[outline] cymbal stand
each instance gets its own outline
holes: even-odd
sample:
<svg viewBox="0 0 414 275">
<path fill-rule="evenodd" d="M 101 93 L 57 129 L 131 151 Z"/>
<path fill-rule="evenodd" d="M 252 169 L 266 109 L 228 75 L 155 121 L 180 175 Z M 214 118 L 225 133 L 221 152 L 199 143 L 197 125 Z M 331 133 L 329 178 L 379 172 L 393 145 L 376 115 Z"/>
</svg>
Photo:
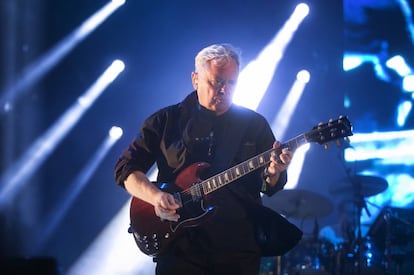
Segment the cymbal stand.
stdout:
<svg viewBox="0 0 414 275">
<path fill-rule="evenodd" d="M 385 250 L 384 255 L 386 260 L 385 263 L 385 274 L 391 274 L 392 259 L 391 250 L 391 243 L 392 239 L 391 230 L 391 209 L 387 207 L 384 211 L 384 218 L 386 226 L 385 243 Z"/>
<path fill-rule="evenodd" d="M 369 217 L 371 216 L 371 215 L 367 207 L 367 205 L 363 195 L 362 196 L 361 187 L 361 182 L 357 181 L 353 181 L 355 182 L 352 182 L 354 188 L 355 194 L 354 192 L 355 201 L 354 201 L 357 207 L 357 237 L 356 242 L 358 250 L 357 251 L 358 255 L 357 262 L 357 273 L 358 275 L 362 274 L 363 259 L 362 251 L 363 253 L 362 246 L 363 244 L 362 239 L 361 222 L 362 212 L 364 209 Z"/>
</svg>

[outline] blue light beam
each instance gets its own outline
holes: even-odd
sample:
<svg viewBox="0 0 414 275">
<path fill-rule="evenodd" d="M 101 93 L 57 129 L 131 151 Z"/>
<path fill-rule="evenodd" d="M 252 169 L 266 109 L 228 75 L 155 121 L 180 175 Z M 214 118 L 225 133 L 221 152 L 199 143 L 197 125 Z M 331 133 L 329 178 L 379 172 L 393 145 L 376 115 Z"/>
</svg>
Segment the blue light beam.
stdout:
<svg viewBox="0 0 414 275">
<path fill-rule="evenodd" d="M 2 176 L 0 182 L 0 210 L 4 207 L 25 184 L 28 177 L 32 175 L 51 153 L 80 119 L 81 117 L 106 88 L 124 69 L 124 63 L 119 60 L 115 60 L 96 81 L 51 127 L 40 137 L 32 145 L 23 155 L 20 159 L 13 164 Z"/>
<path fill-rule="evenodd" d="M 305 4 L 299 4 L 289 18 L 270 43 L 264 48 L 256 59 L 252 61 L 244 68 L 240 74 L 233 98 L 234 103 L 244 106 L 253 110 L 257 109 L 258 106 L 266 91 L 283 56 L 285 51 L 297 29 L 309 12 L 309 7 Z"/>
<path fill-rule="evenodd" d="M 34 62 L 24 69 L 23 73 L 18 77 L 14 83 L 1 92 L 0 103 L 0 108 L 5 112 L 12 110 L 13 103 L 18 97 L 23 95 L 23 93 L 27 92 L 29 87 L 35 83 L 45 75 L 53 68 L 72 50 L 113 13 L 117 9 L 124 4 L 125 0 L 120 0 L 116 1 L 111 1 L 94 14 L 81 25 L 61 41 L 54 47 Z"/>
<path fill-rule="evenodd" d="M 84 188 L 108 152 L 115 143 L 122 135 L 122 130 L 118 127 L 112 127 L 108 133 L 106 138 L 98 148 L 94 155 L 90 159 L 84 168 L 72 182 L 69 188 L 61 202 L 61 204 L 53 208 L 53 211 L 47 220 L 46 225 L 41 230 L 41 237 L 37 239 L 37 244 L 33 247 L 40 250 L 47 240 L 48 240 L 62 220 L 78 196 Z"/>
</svg>

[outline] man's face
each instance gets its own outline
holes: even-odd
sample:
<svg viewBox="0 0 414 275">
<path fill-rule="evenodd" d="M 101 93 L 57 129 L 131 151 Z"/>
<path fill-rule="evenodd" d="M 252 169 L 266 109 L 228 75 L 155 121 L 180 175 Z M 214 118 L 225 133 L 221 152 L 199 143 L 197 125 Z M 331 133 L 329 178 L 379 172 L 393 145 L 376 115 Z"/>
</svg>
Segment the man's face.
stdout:
<svg viewBox="0 0 414 275">
<path fill-rule="evenodd" d="M 192 72 L 192 83 L 197 92 L 199 104 L 209 110 L 216 112 L 217 116 L 226 112 L 232 104 L 232 99 L 239 72 L 237 63 L 232 60 L 219 66 L 212 61 L 201 70 L 198 72 Z"/>
</svg>

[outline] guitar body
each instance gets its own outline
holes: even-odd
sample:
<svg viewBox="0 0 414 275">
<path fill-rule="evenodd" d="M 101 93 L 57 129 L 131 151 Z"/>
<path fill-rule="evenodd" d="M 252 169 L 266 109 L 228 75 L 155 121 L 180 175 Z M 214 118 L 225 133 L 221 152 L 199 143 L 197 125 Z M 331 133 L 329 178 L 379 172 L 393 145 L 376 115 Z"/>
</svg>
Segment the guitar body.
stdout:
<svg viewBox="0 0 414 275">
<path fill-rule="evenodd" d="M 205 207 L 203 197 L 185 192 L 180 194 L 184 190 L 190 190 L 193 185 L 201 181 L 199 176 L 200 172 L 209 167 L 208 163 L 201 162 L 193 164 L 182 171 L 178 176 L 173 184 L 163 184 L 158 187 L 162 190 L 180 197 L 178 198 L 183 206 L 176 211 L 181 216 L 177 222 L 167 221 L 161 221 L 159 217 L 155 215 L 154 206 L 146 202 L 135 197 L 132 198 L 130 207 L 131 233 L 133 233 L 134 238 L 137 245 L 142 252 L 148 255 L 155 256 L 163 253 L 173 241 L 183 233 L 185 227 L 190 227 L 199 225 L 204 220 L 214 214 L 213 207 Z"/>
</svg>

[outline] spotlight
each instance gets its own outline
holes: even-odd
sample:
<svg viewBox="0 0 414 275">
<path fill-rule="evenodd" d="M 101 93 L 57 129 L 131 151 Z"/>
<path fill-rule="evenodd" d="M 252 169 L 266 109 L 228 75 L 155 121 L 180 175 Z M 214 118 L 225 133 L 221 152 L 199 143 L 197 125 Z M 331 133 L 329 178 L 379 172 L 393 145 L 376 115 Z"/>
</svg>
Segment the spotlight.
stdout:
<svg viewBox="0 0 414 275">
<path fill-rule="evenodd" d="M 408 75 L 403 78 L 402 85 L 403 90 L 407 92 L 414 92 L 414 76 L 413 74 L 409 74 L 411 75 Z"/>
<path fill-rule="evenodd" d="M 296 5 L 295 13 L 296 12 L 297 12 L 303 16 L 303 18 L 307 16 L 308 15 L 310 10 L 309 11 L 309 6 L 307 4 L 303 3 Z"/>
<path fill-rule="evenodd" d="M 297 77 L 296 77 L 298 81 L 304 83 L 308 83 L 310 80 L 310 73 L 306 70 L 302 70 L 298 72 Z"/>
<path fill-rule="evenodd" d="M 116 140 L 120 138 L 123 134 L 123 132 L 122 128 L 115 126 L 114 126 L 110 129 L 109 134 L 110 138 L 114 140 Z"/>
<path fill-rule="evenodd" d="M 112 1 L 115 5 L 119 6 L 123 5 L 126 1 L 124 0 L 112 0 Z"/>
<path fill-rule="evenodd" d="M 410 67 L 409 67 L 404 58 L 400 55 L 396 55 L 386 61 L 386 66 L 391 69 L 395 70 L 401 77 L 403 77 L 409 74 L 411 71 Z"/>
</svg>

